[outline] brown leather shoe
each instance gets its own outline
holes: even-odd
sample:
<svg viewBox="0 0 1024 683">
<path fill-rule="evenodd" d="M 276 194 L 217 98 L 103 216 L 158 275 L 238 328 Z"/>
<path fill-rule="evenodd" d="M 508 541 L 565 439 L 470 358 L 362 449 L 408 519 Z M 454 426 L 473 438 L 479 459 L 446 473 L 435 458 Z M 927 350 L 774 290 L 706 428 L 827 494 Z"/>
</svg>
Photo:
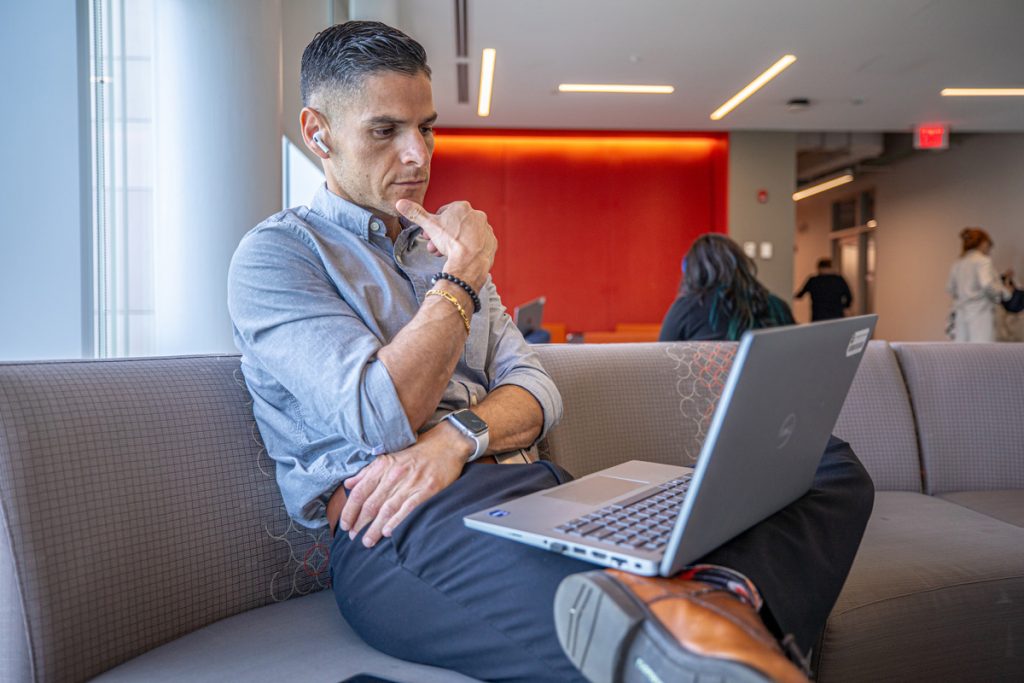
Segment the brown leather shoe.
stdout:
<svg viewBox="0 0 1024 683">
<path fill-rule="evenodd" d="M 570 659 L 592 683 L 671 683 L 708 681 L 746 683 L 780 682 L 785 683 L 807 683 L 808 679 L 786 656 L 753 608 L 726 591 L 707 583 L 678 579 L 646 578 L 611 569 L 571 575 L 562 581 L 555 596 L 555 622 L 560 644 Z"/>
</svg>

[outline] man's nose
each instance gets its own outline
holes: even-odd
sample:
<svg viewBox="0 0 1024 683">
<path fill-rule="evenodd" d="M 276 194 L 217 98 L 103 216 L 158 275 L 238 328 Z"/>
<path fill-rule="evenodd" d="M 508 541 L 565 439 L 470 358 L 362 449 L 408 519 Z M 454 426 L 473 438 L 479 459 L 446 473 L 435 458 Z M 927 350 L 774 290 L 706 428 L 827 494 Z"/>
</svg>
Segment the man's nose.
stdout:
<svg viewBox="0 0 1024 683">
<path fill-rule="evenodd" d="M 401 160 L 403 164 L 412 164 L 418 166 L 424 166 L 428 163 L 430 156 L 430 152 L 426 141 L 423 135 L 419 131 L 415 131 L 408 136 L 403 147 Z"/>
</svg>

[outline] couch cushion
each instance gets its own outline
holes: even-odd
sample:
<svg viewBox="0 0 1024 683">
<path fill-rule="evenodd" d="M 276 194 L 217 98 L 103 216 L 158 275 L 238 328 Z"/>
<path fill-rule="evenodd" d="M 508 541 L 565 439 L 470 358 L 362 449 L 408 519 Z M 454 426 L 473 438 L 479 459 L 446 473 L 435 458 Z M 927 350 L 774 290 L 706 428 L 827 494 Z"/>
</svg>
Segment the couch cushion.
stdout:
<svg viewBox="0 0 1024 683">
<path fill-rule="evenodd" d="M 475 679 L 437 668 L 408 663 L 385 655 L 365 644 L 342 619 L 330 590 L 261 608 L 217 622 L 129 661 L 94 679 L 97 683 L 180 683 L 221 683 L 236 681 L 276 683 L 287 681 L 334 683 L 359 673 L 371 674 L 401 683 L 473 683 Z"/>
<path fill-rule="evenodd" d="M 736 342 L 693 342 L 580 345 L 540 345 L 537 350 L 545 369 L 550 373 L 562 396 L 564 407 L 563 419 L 541 446 L 541 453 L 564 467 L 577 477 L 633 459 L 677 465 L 692 465 L 698 456 L 737 347 Z"/>
<path fill-rule="evenodd" d="M 1017 680 L 1024 667 L 1024 648 L 1020 648 L 1019 637 L 1024 628 L 1024 529 L 936 498 L 908 492 L 878 492 L 867 531 L 844 588 L 832 612 L 816 656 L 819 681 L 929 681 L 954 680 Z"/>
<path fill-rule="evenodd" d="M 236 355 L 99 361 L 0 363 L 0 532 L 0 590 L 19 598 L 0 612 L 4 624 L 19 624 L 23 633 L 4 634 L 6 644 L 25 643 L 0 661 L 0 679 L 30 669 L 38 680 L 82 680 L 216 620 L 276 601 L 318 590 L 327 585 L 326 531 L 299 528 L 287 518 L 274 478 L 274 465 L 261 446 Z"/>
<path fill-rule="evenodd" d="M 956 492 L 939 495 L 943 499 L 1011 524 L 1024 527 L 1024 490 L 1017 490 Z"/>
<path fill-rule="evenodd" d="M 956 491 L 971 491 L 1024 488 L 1024 344 L 901 343 L 893 345 L 905 376 L 917 422 L 927 492 L 934 494 Z"/>
<path fill-rule="evenodd" d="M 834 430 L 835 434 L 849 443 L 872 477 L 877 490 L 901 490 L 918 492 L 922 490 L 920 461 L 913 416 L 905 384 L 894 353 L 885 341 L 872 341 L 867 348 Z"/>
</svg>

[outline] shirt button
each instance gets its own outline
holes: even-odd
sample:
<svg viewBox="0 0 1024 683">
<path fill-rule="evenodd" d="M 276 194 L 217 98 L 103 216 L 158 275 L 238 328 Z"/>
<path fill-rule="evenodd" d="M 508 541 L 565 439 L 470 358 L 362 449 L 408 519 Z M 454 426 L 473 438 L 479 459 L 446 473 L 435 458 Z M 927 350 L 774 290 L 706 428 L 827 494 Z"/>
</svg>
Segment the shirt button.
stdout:
<svg viewBox="0 0 1024 683">
<path fill-rule="evenodd" d="M 381 227 L 380 223 L 376 221 L 372 221 L 370 224 L 370 230 L 376 233 L 381 231 Z"/>
<path fill-rule="evenodd" d="M 404 262 L 402 257 L 400 254 L 396 254 L 395 257 L 396 262 L 400 265 L 404 265 Z"/>
</svg>

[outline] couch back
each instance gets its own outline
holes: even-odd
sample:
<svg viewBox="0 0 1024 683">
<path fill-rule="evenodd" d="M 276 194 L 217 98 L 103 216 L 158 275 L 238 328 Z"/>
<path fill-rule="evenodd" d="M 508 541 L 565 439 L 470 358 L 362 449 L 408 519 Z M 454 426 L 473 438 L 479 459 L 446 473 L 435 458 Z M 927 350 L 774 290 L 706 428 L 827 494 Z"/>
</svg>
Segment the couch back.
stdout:
<svg viewBox="0 0 1024 683">
<path fill-rule="evenodd" d="M 541 445 L 541 453 L 578 477 L 632 458 L 671 464 L 692 465 L 698 456 L 738 344 L 729 342 L 684 342 L 680 343 L 595 345 L 550 345 L 537 347 L 543 364 L 558 386 L 565 405 L 563 419 Z M 920 462 L 911 407 L 895 356 L 886 342 L 870 342 L 837 424 L 836 435 L 850 442 L 880 489 L 921 491 Z"/>
<path fill-rule="evenodd" d="M 1024 343 L 956 344 L 948 343 L 902 343 L 893 345 L 906 379 L 918 427 L 927 493 L 934 495 L 956 491 L 1024 489 Z"/>
<path fill-rule="evenodd" d="M 236 356 L 0 364 L 0 629 L 0 680 L 82 681 L 141 653 L 219 619 L 276 601 L 317 590 L 327 585 L 327 533 L 299 528 L 287 519 L 274 478 L 274 465 L 261 446 Z"/>
</svg>

